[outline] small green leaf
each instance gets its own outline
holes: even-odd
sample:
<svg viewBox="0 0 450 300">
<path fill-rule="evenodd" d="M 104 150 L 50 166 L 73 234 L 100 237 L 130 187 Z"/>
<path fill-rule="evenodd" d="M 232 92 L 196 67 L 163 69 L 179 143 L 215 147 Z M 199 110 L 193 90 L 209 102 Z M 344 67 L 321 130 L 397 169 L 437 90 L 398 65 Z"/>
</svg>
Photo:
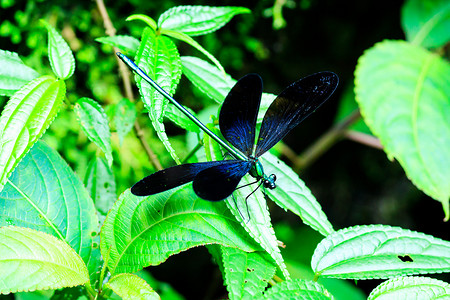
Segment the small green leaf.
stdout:
<svg viewBox="0 0 450 300">
<path fill-rule="evenodd" d="M 104 257 L 109 256 L 108 267 L 112 274 L 127 272 L 135 272 L 147 266 L 160 264 L 170 256 L 197 246 L 215 243 L 248 251 L 261 250 L 229 213 L 223 202 L 210 202 L 198 198 L 192 190 L 192 186 L 189 184 L 177 189 L 174 189 L 147 197 L 136 197 L 128 190 L 121 195 L 109 212 L 102 228 L 101 237 L 101 250 Z"/>
<path fill-rule="evenodd" d="M 46 289 L 55 289 L 80 285 L 88 282 L 89 278 L 87 269 L 83 261 L 80 257 L 66 242 L 45 233 L 27 228 L 9 226 L 0 228 L 0 265 L 2 272 L 0 272 L 0 294 L 14 293 L 20 291 L 30 291 Z"/>
<path fill-rule="evenodd" d="M 0 192 L 10 173 L 34 144 L 42 135 L 54 119 L 59 109 L 65 94 L 65 86 L 64 81 L 56 79 L 50 76 L 43 76 L 33 80 L 15 93 L 7 103 L 0 118 Z"/>
<path fill-rule="evenodd" d="M 114 121 L 117 133 L 119 138 L 119 142 L 122 144 L 124 137 L 132 130 L 136 117 L 136 111 L 135 104 L 126 98 L 125 98 L 116 104 L 114 112 Z"/>
<path fill-rule="evenodd" d="M 283 162 L 270 153 L 266 153 L 261 159 L 266 174 L 275 174 L 277 177 L 277 188 L 272 190 L 268 189 L 265 191 L 275 203 L 286 210 L 290 210 L 301 218 L 305 224 L 309 226 L 323 235 L 326 236 L 334 232 L 334 230 L 327 218 L 320 205 L 307 187 L 300 179 L 296 173 Z"/>
<path fill-rule="evenodd" d="M 167 37 L 155 34 L 150 28 L 145 28 L 142 36 L 141 43 L 136 58 L 137 65 L 145 72 L 162 88 L 171 95 L 173 95 L 181 76 L 181 64 L 178 51 L 174 43 Z M 149 84 L 143 80 L 140 76 L 136 75 L 136 81 L 145 106 L 148 110 L 150 119 L 160 139 L 175 161 L 181 163 L 173 148 L 166 134 L 163 122 L 163 114 L 168 101 Z"/>
<path fill-rule="evenodd" d="M 65 240 L 82 258 L 88 266 L 91 274 L 95 273 L 99 257 L 95 256 L 98 249 L 93 247 L 93 242 L 98 226 L 98 221 L 93 203 L 82 183 L 59 154 L 44 143 L 38 141 L 20 163 L 11 175 L 0 195 L 0 207 L 2 208 L 0 216 L 0 227 L 11 225 L 25 227 L 41 231 L 52 235 L 61 240 Z"/>
<path fill-rule="evenodd" d="M 200 128 L 190 119 L 188 117 L 172 104 L 169 104 L 166 108 L 164 116 L 182 128 L 189 131 L 198 133 L 200 132 Z M 187 107 L 185 107 L 191 114 L 195 116 L 196 115 L 194 111 Z"/>
<path fill-rule="evenodd" d="M 230 90 L 234 85 L 237 82 L 228 75 L 224 77 L 222 72 L 218 68 L 199 58 L 195 57 L 183 56 L 181 60 L 183 68 L 183 74 L 201 91 L 218 103 L 222 103 Z"/>
<path fill-rule="evenodd" d="M 155 31 L 157 30 L 157 26 L 156 21 L 154 21 L 151 17 L 141 14 L 134 14 L 130 16 L 125 20 L 128 21 L 138 20 L 142 21 L 148 25 L 149 27 Z"/>
<path fill-rule="evenodd" d="M 108 165 L 105 159 L 101 157 L 97 157 L 89 163 L 85 176 L 84 183 L 86 187 L 89 192 L 91 197 L 94 201 L 95 206 L 100 213 L 105 216 L 109 210 L 112 206 L 116 199 L 116 186 L 114 178 L 114 174 Z"/>
<path fill-rule="evenodd" d="M 42 20 L 41 21 L 46 27 L 48 31 L 48 53 L 51 66 L 54 73 L 59 79 L 65 80 L 69 78 L 73 75 L 75 68 L 75 60 L 71 50 L 69 46 L 58 32 L 49 24 L 46 21 Z"/>
<path fill-rule="evenodd" d="M 111 143 L 111 135 L 109 126 L 107 116 L 103 109 L 95 100 L 85 97 L 78 100 L 74 107 L 74 111 L 76 112 L 78 119 L 83 130 L 90 140 L 93 142 L 105 153 L 108 164 L 111 168 L 113 161 Z"/>
<path fill-rule="evenodd" d="M 274 275 L 276 270 L 276 265 L 265 252 L 260 252 L 260 251 L 248 253 L 237 249 L 226 247 L 220 247 L 223 266 L 223 275 L 226 286 L 229 293 L 228 297 L 231 299 L 252 299 L 257 296 L 261 296 L 263 292 Z"/>
<path fill-rule="evenodd" d="M 423 49 L 401 41 L 385 41 L 376 45 L 360 57 L 355 73 L 355 94 L 365 121 L 373 133 L 378 137 L 389 157 L 397 159 L 404 169 L 408 177 L 417 187 L 435 199 L 443 203 L 446 219 L 449 219 L 450 177 L 450 130 L 450 78 L 450 64 L 440 57 Z"/>
<path fill-rule="evenodd" d="M 25 65 L 19 57 L 17 53 L 3 50 L 0 50 L 0 65 L 2 66 L 0 69 L 0 95 L 11 96 L 24 85 L 40 75 L 33 69 Z"/>
<path fill-rule="evenodd" d="M 138 299 L 147 300 L 157 300 L 161 299 L 159 295 L 150 287 L 146 281 L 136 275 L 132 274 L 120 274 L 112 277 L 104 286 L 111 289 L 118 295 L 123 299 L 128 300 Z"/>
<path fill-rule="evenodd" d="M 275 300 L 282 299 L 294 299 L 317 300 L 329 300 L 334 298 L 323 286 L 315 282 L 302 279 L 294 279 L 286 281 L 277 284 L 270 288 L 264 293 L 264 297 L 259 299 L 271 299 Z"/>
<path fill-rule="evenodd" d="M 316 276 L 352 279 L 362 279 L 385 278 L 415 274 L 450 272 L 450 242 L 439 239 L 425 234 L 399 228 L 381 225 L 370 225 L 368 226 L 357 226 L 340 230 L 326 237 L 317 247 L 314 253 L 311 264 Z"/>
<path fill-rule="evenodd" d="M 372 291 L 367 299 L 372 300 L 406 299 L 411 300 L 425 300 L 450 299 L 450 285 L 443 281 L 431 278 L 423 277 L 401 277 L 399 278 L 394 278 L 384 282 L 377 287 Z"/>
<path fill-rule="evenodd" d="M 232 197 L 229 197 L 225 200 L 227 205 L 235 217 L 241 224 L 254 240 L 258 242 L 263 249 L 268 253 L 277 264 L 286 279 L 290 279 L 290 275 L 287 269 L 280 251 L 273 227 L 271 221 L 265 197 L 260 189 L 255 190 L 254 178 L 249 175 L 243 177 L 240 183 L 241 187 L 234 192 Z"/>
<path fill-rule="evenodd" d="M 222 74 L 222 76 L 226 76 L 225 70 L 224 69 L 218 60 L 211 54 L 198 43 L 188 35 L 181 32 L 174 31 L 172 30 L 162 29 L 160 34 L 164 34 L 171 37 L 178 39 L 187 43 L 202 53 L 212 61 L 220 71 Z"/>
<path fill-rule="evenodd" d="M 251 13 L 250 9 L 243 7 L 221 7 L 199 6 L 176 6 L 164 12 L 158 20 L 158 28 L 168 29 L 184 33 L 192 36 L 203 35 L 218 30 L 231 20 L 236 14 Z"/>
<path fill-rule="evenodd" d="M 134 56 L 138 49 L 140 41 L 137 39 L 131 36 L 123 35 L 118 35 L 114 36 L 111 36 L 101 37 L 94 39 L 98 42 L 116 47 L 122 50 L 123 51 L 128 52 L 132 55 Z"/>
<path fill-rule="evenodd" d="M 450 41 L 450 3 L 446 0 L 411 0 L 406 1 L 402 9 L 402 19 L 401 17 L 402 26 L 406 34 L 407 40 L 416 45 L 419 45 L 426 48 L 435 48 L 443 46 Z"/>
</svg>

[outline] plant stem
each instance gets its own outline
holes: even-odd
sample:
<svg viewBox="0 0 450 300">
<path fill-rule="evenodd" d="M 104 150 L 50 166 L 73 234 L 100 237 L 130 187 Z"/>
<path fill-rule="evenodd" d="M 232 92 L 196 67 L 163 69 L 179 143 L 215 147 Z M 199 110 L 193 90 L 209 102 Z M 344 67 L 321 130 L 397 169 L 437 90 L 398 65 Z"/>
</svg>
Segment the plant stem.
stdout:
<svg viewBox="0 0 450 300">
<path fill-rule="evenodd" d="M 343 138 L 349 126 L 351 125 L 361 117 L 359 110 L 356 110 L 346 118 L 333 126 L 329 131 L 324 134 L 312 145 L 308 148 L 302 153 L 293 160 L 294 164 L 293 168 L 297 173 L 301 170 L 306 168 L 311 165 L 314 161 L 324 153 L 339 140 Z"/>
<path fill-rule="evenodd" d="M 142 130 L 137 120 L 136 120 L 134 124 L 134 129 L 135 133 L 139 140 L 150 161 L 154 167 L 158 170 L 163 170 L 162 165 L 153 151 L 146 141 Z M 130 77 L 131 74 L 129 70 L 126 66 L 120 59 L 116 57 L 119 67 L 119 72 L 121 75 L 126 96 L 130 101 L 135 102 Z M 105 6 L 103 0 L 96 0 L 97 6 L 104 22 L 105 31 L 108 36 L 115 36 L 116 30 L 111 21 Z M 118 52 L 119 48 L 113 47 L 114 53 Z"/>
</svg>

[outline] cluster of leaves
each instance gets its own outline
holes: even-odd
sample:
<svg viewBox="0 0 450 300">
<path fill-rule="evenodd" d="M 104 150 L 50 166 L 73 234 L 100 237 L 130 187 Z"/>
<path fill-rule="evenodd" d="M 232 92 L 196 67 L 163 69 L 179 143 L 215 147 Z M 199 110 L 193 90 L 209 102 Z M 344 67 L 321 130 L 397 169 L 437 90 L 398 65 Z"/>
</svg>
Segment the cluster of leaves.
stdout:
<svg viewBox="0 0 450 300">
<path fill-rule="evenodd" d="M 1 51 L 2 76 L 0 88 L 2 94 L 11 96 L 0 118 L 0 237 L 0 263 L 5 271 L 0 274 L 0 293 L 41 290 L 85 285 L 82 295 L 107 297 L 113 292 L 125 299 L 158 299 L 154 285 L 133 274 L 148 266 L 159 265 L 170 256 L 200 245 L 205 245 L 220 267 L 230 299 L 276 299 L 294 297 L 317 299 L 334 299 L 326 284 L 317 283 L 317 278 L 362 279 L 389 279 L 372 291 L 370 299 L 392 298 L 414 295 L 420 299 L 431 299 L 450 295 L 450 285 L 439 280 L 409 275 L 450 272 L 450 242 L 410 230 L 383 225 L 357 226 L 335 231 L 312 193 L 292 170 L 270 152 L 260 158 L 268 174 L 277 174 L 279 188 L 266 192 L 276 204 L 295 213 L 309 226 L 324 236 L 315 250 L 310 264 L 316 280 L 292 279 L 279 248 L 264 195 L 259 189 L 246 202 L 244 198 L 251 193 L 251 186 L 237 190 L 234 199 L 213 203 L 199 199 L 188 185 L 149 197 L 136 197 L 126 190 L 116 201 L 114 179 L 111 169 L 114 160 L 108 118 L 103 108 L 95 100 L 85 97 L 78 99 L 73 109 L 85 134 L 106 155 L 91 161 L 83 184 L 57 152 L 39 140 L 57 114 L 66 93 L 65 81 L 75 73 L 75 61 L 71 50 L 56 30 L 44 22 L 48 32 L 48 53 L 54 76 L 42 75 L 24 65 L 16 53 Z M 448 217 L 449 183 L 449 148 L 450 128 L 446 117 L 450 109 L 448 76 L 450 65 L 431 50 L 442 46 L 450 40 L 446 29 L 450 7 L 445 1 L 435 1 L 424 8 L 421 1 L 411 0 L 404 6 L 403 19 L 408 41 L 384 41 L 369 50 L 360 58 L 355 75 L 355 94 L 365 120 L 371 130 L 381 141 L 389 157 L 398 159 L 413 182 L 426 193 L 441 202 Z M 115 46 L 134 56 L 138 65 L 169 93 L 173 95 L 182 73 L 214 102 L 220 104 L 235 81 L 224 71 L 219 62 L 191 37 L 218 30 L 237 14 L 248 13 L 248 8 L 180 6 L 168 10 L 156 21 L 147 16 L 133 15 L 128 20 L 142 20 L 147 25 L 139 39 L 129 36 L 104 37 L 97 41 Z M 174 160 L 180 160 L 165 131 L 163 116 L 189 131 L 187 139 L 203 143 L 207 160 L 220 159 L 222 155 L 218 145 L 205 136 L 184 116 L 137 76 L 136 81 L 154 129 Z M 113 108 L 114 124 L 121 140 L 130 131 L 136 117 L 136 106 L 128 100 L 122 100 Z M 181 57 L 172 39 L 179 39 L 198 49 L 211 62 L 195 57 Z M 258 123 L 275 95 L 264 94 Z M 281 277 L 285 280 L 275 285 L 271 280 Z M 242 185 L 251 182 L 251 178 L 243 178 Z M 203 159 L 203 154 L 198 154 L 193 160 Z M 68 289 L 61 293 L 75 293 Z M 208 127 L 216 130 L 213 122 Z"/>
</svg>

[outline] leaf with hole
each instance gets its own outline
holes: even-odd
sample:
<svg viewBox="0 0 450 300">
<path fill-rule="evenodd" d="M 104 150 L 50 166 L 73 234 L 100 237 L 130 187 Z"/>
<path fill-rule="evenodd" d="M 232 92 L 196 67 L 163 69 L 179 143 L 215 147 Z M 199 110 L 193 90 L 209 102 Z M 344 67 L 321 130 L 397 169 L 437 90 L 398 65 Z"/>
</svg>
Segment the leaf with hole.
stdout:
<svg viewBox="0 0 450 300">
<path fill-rule="evenodd" d="M 382 225 L 369 225 L 367 226 L 356 226 L 340 230 L 326 237 L 316 248 L 311 263 L 312 268 L 317 276 L 351 279 L 363 279 L 386 278 L 416 274 L 450 272 L 450 242 L 435 238 L 429 235 L 400 228 Z"/>
</svg>

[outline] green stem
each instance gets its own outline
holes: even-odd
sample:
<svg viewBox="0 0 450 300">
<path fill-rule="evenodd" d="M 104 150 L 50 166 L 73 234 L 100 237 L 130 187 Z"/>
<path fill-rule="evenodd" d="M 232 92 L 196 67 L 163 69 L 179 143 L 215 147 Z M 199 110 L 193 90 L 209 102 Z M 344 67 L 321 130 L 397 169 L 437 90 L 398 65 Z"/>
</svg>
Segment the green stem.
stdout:
<svg viewBox="0 0 450 300">
<path fill-rule="evenodd" d="M 186 163 L 203 145 L 203 144 L 200 140 L 198 143 L 191 151 L 183 160 L 182 163 Z"/>
<path fill-rule="evenodd" d="M 163 96 L 170 102 L 174 105 L 189 118 L 207 134 L 223 147 L 233 156 L 237 159 L 248 160 L 246 156 L 230 146 L 226 142 L 221 139 L 210 130 L 193 115 L 188 111 L 156 83 L 130 59 L 122 53 L 116 52 L 117 56 L 123 61 L 134 71 L 146 81 Z"/>
</svg>

